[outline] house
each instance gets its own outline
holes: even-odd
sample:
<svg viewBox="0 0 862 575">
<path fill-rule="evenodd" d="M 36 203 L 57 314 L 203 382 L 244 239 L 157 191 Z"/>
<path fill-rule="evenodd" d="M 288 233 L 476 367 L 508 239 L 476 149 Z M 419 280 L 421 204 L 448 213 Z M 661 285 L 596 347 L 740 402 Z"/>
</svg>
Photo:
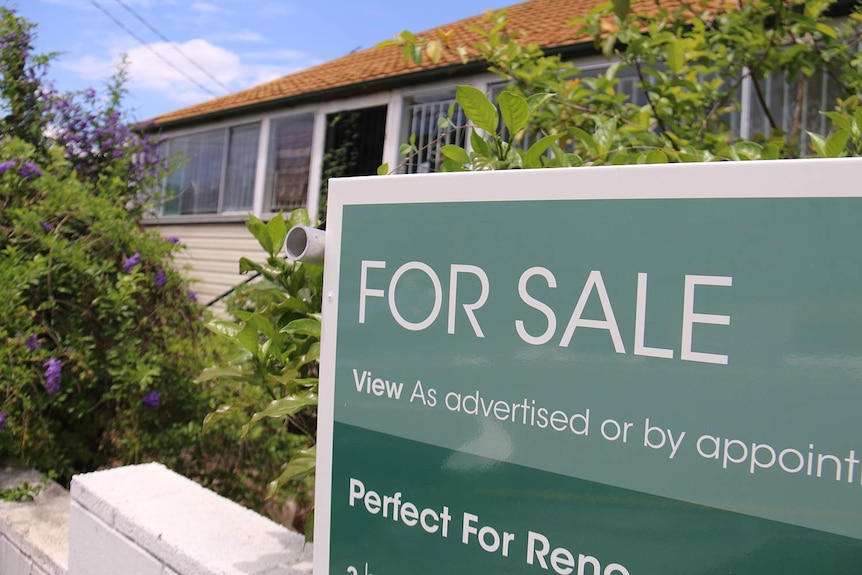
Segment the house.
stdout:
<svg viewBox="0 0 862 575">
<path fill-rule="evenodd" d="M 155 125 L 165 138 L 164 152 L 183 154 L 187 161 L 166 180 L 165 187 L 172 198 L 163 205 L 159 216 L 146 222 L 168 236 L 178 236 L 186 246 L 179 263 L 191 265 L 201 302 L 211 302 L 243 281 L 236 264 L 241 256 L 261 259 L 260 250 L 244 226 L 249 212 L 266 220 L 278 212 L 306 206 L 314 218 L 328 175 L 371 175 L 383 162 L 402 174 L 435 171 L 441 145 L 463 142 L 464 131 L 454 130 L 441 139 L 437 121 L 454 102 L 455 84 L 470 84 L 490 93 L 499 88 L 499 81 L 474 57 L 464 65 L 453 52 L 447 52 L 438 64 L 406 62 L 398 45 L 363 50 L 240 92 L 168 113 L 154 119 Z M 588 12 L 604 0 L 528 0 L 507 8 L 510 29 L 522 31 L 524 42 L 536 42 L 548 52 L 576 60 L 586 74 L 610 65 L 597 51 L 588 37 L 575 37 L 569 21 Z M 740 85 L 741 109 L 732 119 L 742 138 L 766 129 L 766 120 L 757 111 L 748 83 Z M 479 38 L 470 28 L 484 25 L 488 16 L 481 14 L 420 34 L 428 38 L 438 37 L 438 30 L 451 34 L 450 45 L 471 47 Z M 787 124 L 791 115 L 790 93 L 784 78 L 776 77 L 765 82 L 766 97 L 776 104 Z M 810 80 L 809 96 L 814 109 L 834 98 L 825 73 Z M 399 147 L 413 133 L 422 154 L 406 159 L 399 155 Z M 622 88 L 637 98 L 634 78 L 622 78 Z M 679 0 L 665 0 L 663 6 L 680 5 Z M 826 122 L 814 113 L 813 122 Z"/>
</svg>

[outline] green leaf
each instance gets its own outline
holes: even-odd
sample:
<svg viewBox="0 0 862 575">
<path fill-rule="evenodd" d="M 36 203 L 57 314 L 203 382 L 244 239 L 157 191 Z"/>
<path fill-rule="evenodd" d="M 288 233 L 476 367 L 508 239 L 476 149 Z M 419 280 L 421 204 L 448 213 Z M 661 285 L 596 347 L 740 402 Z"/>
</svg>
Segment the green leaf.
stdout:
<svg viewBox="0 0 862 575">
<path fill-rule="evenodd" d="M 222 320 L 212 320 L 205 325 L 211 331 L 217 334 L 230 338 L 234 338 L 240 332 L 240 327 L 234 322 Z"/>
<path fill-rule="evenodd" d="M 812 147 L 819 157 L 826 157 L 826 140 L 821 136 L 817 134 L 811 132 L 807 132 Z"/>
<path fill-rule="evenodd" d="M 742 141 L 734 144 L 732 148 L 737 160 L 757 160 L 761 159 L 762 148 L 758 143 L 746 141 Z"/>
<path fill-rule="evenodd" d="M 630 9 L 630 0 L 612 0 L 615 15 L 621 20 L 624 20 L 629 13 Z"/>
<path fill-rule="evenodd" d="M 388 163 L 382 163 L 377 169 L 377 175 L 379 176 L 383 176 L 388 174 L 389 172 L 389 167 Z"/>
<path fill-rule="evenodd" d="M 456 89 L 456 100 L 462 108 L 467 118 L 473 122 L 473 124 L 489 134 L 496 134 L 499 121 L 496 107 L 481 90 L 472 86 L 460 85 Z"/>
<path fill-rule="evenodd" d="M 773 143 L 769 143 L 765 145 L 761 154 L 761 160 L 772 160 L 779 159 L 780 155 L 780 147 Z"/>
<path fill-rule="evenodd" d="M 266 497 L 270 498 L 274 496 L 280 487 L 289 481 L 294 480 L 300 480 L 309 475 L 314 473 L 316 464 L 316 446 L 307 449 L 299 451 L 291 458 L 283 472 L 279 476 L 278 478 L 268 484 L 267 489 Z"/>
<path fill-rule="evenodd" d="M 551 93 L 539 93 L 530 95 L 526 100 L 528 105 L 530 115 L 535 114 L 536 111 L 549 100 L 554 97 L 555 94 Z"/>
<path fill-rule="evenodd" d="M 394 39 L 388 39 L 380 42 L 374 45 L 375 49 L 383 48 L 391 46 L 400 46 L 403 42 L 398 39 L 392 38 Z"/>
<path fill-rule="evenodd" d="M 271 250 L 269 254 L 274 257 L 278 255 L 283 247 L 286 235 L 288 230 L 283 216 L 280 212 L 272 218 L 266 225 L 268 234 L 270 239 Z"/>
<path fill-rule="evenodd" d="M 464 164 L 457 162 L 450 158 L 444 157 L 441 167 L 441 172 L 461 172 L 465 171 Z"/>
<path fill-rule="evenodd" d="M 832 39 L 837 39 L 838 35 L 835 29 L 823 22 L 818 22 L 815 27 L 820 32 L 826 36 Z"/>
<path fill-rule="evenodd" d="M 450 159 L 459 164 L 465 164 L 469 162 L 469 156 L 465 150 L 461 147 L 456 145 L 445 145 L 440 150 L 445 157 Z"/>
<path fill-rule="evenodd" d="M 510 140 L 527 125 L 529 114 L 529 105 L 525 99 L 509 90 L 503 90 L 497 98 L 497 102 L 500 107 L 500 112 L 504 123 L 508 129 Z"/>
<path fill-rule="evenodd" d="M 551 145 L 551 149 L 554 155 L 555 165 L 559 167 L 571 167 L 571 163 L 567 154 L 555 143 Z"/>
<path fill-rule="evenodd" d="M 475 130 L 471 130 L 470 139 L 471 144 L 474 154 L 486 159 L 491 159 L 493 156 L 490 146 L 486 140 Z"/>
<path fill-rule="evenodd" d="M 243 413 L 247 405 L 240 404 L 226 404 L 221 406 L 214 411 L 206 415 L 203 421 L 202 427 L 202 431 L 206 431 L 210 426 L 227 417 L 234 413 Z"/>
<path fill-rule="evenodd" d="M 246 325 L 240 332 L 236 334 L 235 341 L 242 347 L 254 355 L 257 355 L 259 348 L 259 343 L 258 332 L 252 325 Z"/>
<path fill-rule="evenodd" d="M 838 128 L 842 130 L 851 130 L 851 122 L 850 117 L 846 114 L 838 112 L 825 112 L 824 115 L 831 119 L 834 125 Z"/>
<path fill-rule="evenodd" d="M 569 127 L 569 133 L 575 138 L 580 141 L 591 155 L 598 155 L 598 146 L 593 136 L 581 129 L 576 127 Z"/>
<path fill-rule="evenodd" d="M 316 406 L 318 402 L 317 395 L 310 393 L 300 396 L 289 396 L 270 402 L 265 409 L 254 414 L 248 423 L 243 426 L 241 430 L 241 437 L 246 437 L 252 426 L 262 419 L 267 418 L 273 418 L 282 419 L 291 416 L 308 407 Z"/>
<path fill-rule="evenodd" d="M 668 163 L 668 157 L 663 151 L 659 150 L 652 150 L 646 154 L 645 161 L 646 164 L 661 164 Z"/>
<path fill-rule="evenodd" d="M 524 155 L 524 168 L 541 168 L 541 157 L 563 134 L 553 134 L 551 135 L 545 136 L 533 143 Z"/>
<path fill-rule="evenodd" d="M 247 223 L 247 227 L 252 234 L 266 253 L 272 253 L 272 241 L 266 226 L 261 220 L 253 215 L 249 214 L 249 220 Z"/>
<path fill-rule="evenodd" d="M 685 63 L 685 59 L 684 48 L 681 42 L 676 38 L 674 38 L 666 44 L 667 64 L 671 72 L 678 75 Z"/>
<path fill-rule="evenodd" d="M 239 274 L 245 274 L 251 271 L 255 271 L 259 273 L 263 271 L 263 267 L 256 263 L 245 257 L 241 257 L 239 263 Z"/>
<path fill-rule="evenodd" d="M 605 57 L 609 58 L 613 55 L 614 49 L 616 45 L 617 38 L 615 34 L 609 34 L 605 40 L 602 47 L 602 52 Z"/>
<path fill-rule="evenodd" d="M 426 45 L 426 52 L 431 62 L 435 64 L 439 63 L 442 56 L 443 50 L 443 46 L 442 41 L 438 40 L 430 40 Z"/>
<path fill-rule="evenodd" d="M 304 528 L 304 543 L 312 543 L 314 536 L 315 510 L 313 507 L 307 514 L 305 523 Z"/>
<path fill-rule="evenodd" d="M 320 357 L 320 353 L 321 347 L 320 342 L 314 342 L 309 348 L 304 357 L 303 361 L 303 365 L 310 363 L 314 361 L 319 361 Z"/>
<path fill-rule="evenodd" d="M 850 134 L 849 130 L 838 130 L 828 137 L 825 148 L 826 157 L 835 158 L 842 156 L 846 149 Z"/>
<path fill-rule="evenodd" d="M 316 337 L 320 338 L 321 325 L 318 320 L 307 318 L 303 318 L 292 321 L 280 330 L 281 333 L 288 333 L 304 335 Z"/>
<path fill-rule="evenodd" d="M 312 225 L 307 209 L 303 208 L 298 208 L 291 211 L 286 223 L 287 230 L 299 225 L 308 226 Z"/>
<path fill-rule="evenodd" d="M 219 378 L 235 378 L 242 377 L 243 373 L 242 367 L 238 365 L 233 365 L 229 366 L 216 366 L 205 368 L 194 381 L 196 383 L 200 383 Z"/>
</svg>

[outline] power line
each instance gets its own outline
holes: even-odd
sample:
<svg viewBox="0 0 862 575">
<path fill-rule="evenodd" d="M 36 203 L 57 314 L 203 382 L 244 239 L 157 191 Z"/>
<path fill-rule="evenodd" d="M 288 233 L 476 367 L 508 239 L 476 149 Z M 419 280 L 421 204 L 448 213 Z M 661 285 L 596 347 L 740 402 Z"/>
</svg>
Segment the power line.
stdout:
<svg viewBox="0 0 862 575">
<path fill-rule="evenodd" d="M 114 0 L 130 13 L 163 41 L 171 45 L 175 51 L 179 53 L 182 57 L 222 88 L 229 94 L 232 90 L 214 76 L 207 70 L 181 50 L 179 46 L 170 40 L 122 0 Z"/>
<path fill-rule="evenodd" d="M 197 81 L 174 64 L 153 48 L 130 29 L 126 26 L 109 12 L 95 0 L 89 0 L 90 3 L 104 14 L 118 26 L 139 42 L 143 46 L 147 48 L 161 60 L 180 74 L 197 87 L 214 97 L 219 97 L 219 95 Z"/>
</svg>

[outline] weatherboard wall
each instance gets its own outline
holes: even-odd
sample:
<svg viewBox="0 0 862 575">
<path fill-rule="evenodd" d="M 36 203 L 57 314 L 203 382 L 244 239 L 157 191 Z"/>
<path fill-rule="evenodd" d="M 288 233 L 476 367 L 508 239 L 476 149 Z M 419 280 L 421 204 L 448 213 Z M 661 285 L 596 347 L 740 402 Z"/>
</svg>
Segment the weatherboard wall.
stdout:
<svg viewBox="0 0 862 575">
<path fill-rule="evenodd" d="M 161 224 L 155 228 L 165 237 L 178 237 L 183 247 L 175 257 L 177 267 L 184 269 L 193 283 L 192 288 L 196 293 L 199 302 L 206 304 L 232 288 L 246 280 L 249 276 L 239 274 L 239 261 L 242 256 L 257 262 L 264 262 L 266 255 L 243 223 L 208 223 L 204 224 Z"/>
</svg>

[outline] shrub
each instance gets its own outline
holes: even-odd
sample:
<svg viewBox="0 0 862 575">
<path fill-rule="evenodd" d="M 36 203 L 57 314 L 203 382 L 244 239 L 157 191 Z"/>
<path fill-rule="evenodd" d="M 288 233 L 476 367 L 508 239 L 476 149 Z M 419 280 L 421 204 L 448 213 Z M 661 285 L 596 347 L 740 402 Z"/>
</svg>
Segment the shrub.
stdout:
<svg viewBox="0 0 862 575">
<path fill-rule="evenodd" d="M 75 472 L 95 469 L 111 461 L 133 462 L 141 460 L 147 436 L 160 434 L 176 422 L 186 422 L 205 407 L 193 380 L 204 359 L 201 354 L 207 347 L 202 311 L 170 257 L 181 247 L 139 227 L 123 206 L 98 194 L 73 175 L 72 167 L 55 149 L 48 163 L 39 162 L 32 147 L 16 139 L 5 139 L 0 152 L 0 207 L 0 313 L 4 319 L 0 329 L 0 375 L 4 433 L 0 434 L 0 450 L 25 464 L 46 471 L 65 481 Z"/>
<path fill-rule="evenodd" d="M 0 318 L 0 456 L 37 468 L 66 483 L 73 474 L 110 464 L 136 462 L 153 456 L 166 444 L 159 438 L 170 437 L 206 412 L 211 398 L 193 382 L 212 346 L 203 321 L 203 312 L 171 258 L 181 246 L 139 226 L 139 218 L 147 208 L 146 193 L 163 170 L 153 142 L 138 136 L 119 113 L 124 77 L 119 73 L 104 100 L 91 91 L 62 97 L 44 81 L 48 58 L 32 54 L 32 27 L 7 8 L 0 8 L 0 123 Z"/>
</svg>

